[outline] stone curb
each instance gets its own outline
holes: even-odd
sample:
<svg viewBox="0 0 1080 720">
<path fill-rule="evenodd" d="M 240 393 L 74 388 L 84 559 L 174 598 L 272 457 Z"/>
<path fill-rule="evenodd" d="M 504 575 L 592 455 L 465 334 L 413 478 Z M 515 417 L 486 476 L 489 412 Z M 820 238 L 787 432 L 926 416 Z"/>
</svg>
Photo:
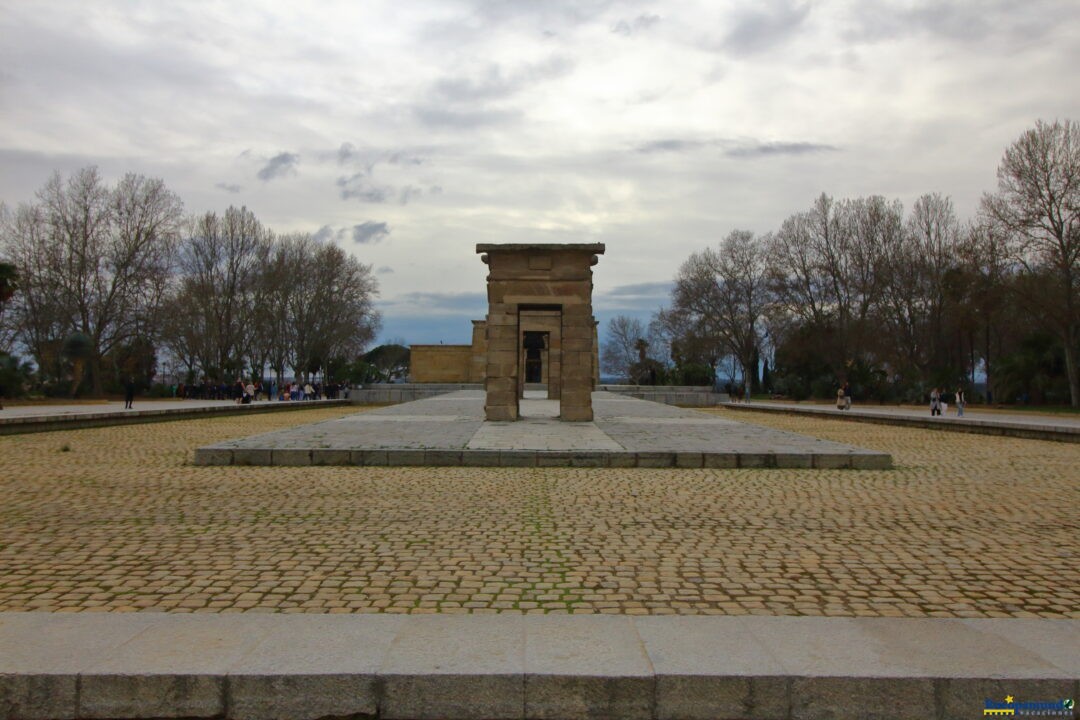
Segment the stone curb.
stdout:
<svg viewBox="0 0 1080 720">
<path fill-rule="evenodd" d="M 293 449 L 244 447 L 208 446 L 195 449 L 194 464 L 202 466 L 252 465 L 397 466 L 434 467 L 532 467 L 730 469 L 741 468 L 796 468 L 882 470 L 892 468 L 891 455 L 871 452 L 797 454 L 785 453 L 631 452 L 605 451 L 482 450 L 414 449 Z"/>
<path fill-rule="evenodd" d="M 969 433 L 1063 442 L 1080 443 L 1080 428 L 1063 426 L 1040 426 L 1018 423 L 955 418 L 941 419 L 914 417 L 898 415 L 890 416 L 851 411 L 844 413 L 812 408 L 776 407 L 765 404 L 732 404 L 723 404 L 722 408 L 743 411 L 757 411 L 796 415 L 808 415 L 839 420 Z"/>
<path fill-rule="evenodd" d="M 979 718 L 987 700 L 1059 701 L 1080 696 L 1080 621 L 1065 619 L 995 619 L 744 617 L 671 617 L 498 615 L 494 616 L 85 614 L 0 613 L 0 718 L 280 717 L 469 718 L 754 718 L 760 720 Z"/>
<path fill-rule="evenodd" d="M 66 415 L 48 415 L 0 419 L 0 435 L 5 435 L 55 431 L 182 420 L 206 417 L 322 408 L 338 406 L 350 406 L 352 402 L 346 399 L 294 402 L 277 402 L 269 401 L 245 405 L 229 405 L 205 407 L 181 407 L 166 409 L 119 412 L 85 413 Z"/>
</svg>

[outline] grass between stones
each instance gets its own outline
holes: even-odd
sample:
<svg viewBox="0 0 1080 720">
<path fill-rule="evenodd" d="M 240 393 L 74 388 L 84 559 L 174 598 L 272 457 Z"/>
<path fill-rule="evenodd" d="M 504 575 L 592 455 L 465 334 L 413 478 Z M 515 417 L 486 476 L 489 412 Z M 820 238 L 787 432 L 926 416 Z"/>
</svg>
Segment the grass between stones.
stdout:
<svg viewBox="0 0 1080 720">
<path fill-rule="evenodd" d="M 1080 499 L 1080 465 L 1074 445 L 715 409 L 725 417 L 889 452 L 896 466 L 889 471 L 338 467 L 196 467 L 190 461 L 195 446 L 345 415 L 351 408 L 303 411 L 0 437 L 0 610 L 89 611 L 726 614 L 981 617 L 1080 617 L 1080 521 L 1072 511 Z"/>
</svg>

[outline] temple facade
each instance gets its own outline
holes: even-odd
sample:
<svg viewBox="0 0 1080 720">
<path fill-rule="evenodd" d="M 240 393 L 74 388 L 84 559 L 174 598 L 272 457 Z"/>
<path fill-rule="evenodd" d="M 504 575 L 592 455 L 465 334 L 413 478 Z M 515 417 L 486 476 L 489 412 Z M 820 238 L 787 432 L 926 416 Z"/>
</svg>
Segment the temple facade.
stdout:
<svg viewBox="0 0 1080 720">
<path fill-rule="evenodd" d="M 487 288 L 489 310 L 486 320 L 473 321 L 472 343 L 468 346 L 412 345 L 410 379 L 414 383 L 483 383 L 486 393 L 485 413 L 488 420 L 502 421 L 519 419 L 519 400 L 530 383 L 546 385 L 548 398 L 560 402 L 560 419 L 571 421 L 592 421 L 591 395 L 599 380 L 597 324 L 592 312 L 592 269 L 605 249 L 603 244 L 479 244 L 476 249 L 489 269 Z"/>
</svg>

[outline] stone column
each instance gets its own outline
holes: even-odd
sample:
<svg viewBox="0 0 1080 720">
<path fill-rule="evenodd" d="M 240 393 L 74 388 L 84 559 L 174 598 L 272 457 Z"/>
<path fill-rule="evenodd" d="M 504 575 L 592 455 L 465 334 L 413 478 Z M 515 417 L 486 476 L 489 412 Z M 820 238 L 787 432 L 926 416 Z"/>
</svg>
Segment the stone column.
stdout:
<svg viewBox="0 0 1080 720">
<path fill-rule="evenodd" d="M 591 402 L 592 385 L 593 327 L 591 308 L 588 304 L 564 305 L 562 328 L 562 385 L 560 399 L 560 418 L 570 421 L 591 421 L 593 417 Z"/>
<path fill-rule="evenodd" d="M 487 320 L 487 342 L 488 348 L 485 381 L 486 396 L 485 411 L 488 421 L 508 421 L 517 420 L 519 415 L 518 396 L 518 379 L 520 371 L 518 361 L 518 310 L 515 304 L 490 302 Z"/>
</svg>

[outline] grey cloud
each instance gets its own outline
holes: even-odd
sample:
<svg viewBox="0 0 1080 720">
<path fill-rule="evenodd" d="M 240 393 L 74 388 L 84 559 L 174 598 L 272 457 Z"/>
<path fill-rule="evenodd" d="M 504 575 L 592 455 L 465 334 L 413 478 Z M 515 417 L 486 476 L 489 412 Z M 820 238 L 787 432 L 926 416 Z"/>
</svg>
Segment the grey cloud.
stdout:
<svg viewBox="0 0 1080 720">
<path fill-rule="evenodd" d="M 800 155 L 823 152 L 833 152 L 840 149 L 831 145 L 806 142 L 756 142 L 749 144 L 725 149 L 725 155 L 734 158 L 747 158 L 780 155 Z"/>
<path fill-rule="evenodd" d="M 424 105 L 413 109 L 418 120 L 425 125 L 437 127 L 458 128 L 470 129 L 482 126 L 505 124 L 517 121 L 523 114 L 519 111 L 487 110 L 452 110 L 440 105 Z"/>
<path fill-rule="evenodd" d="M 444 312 L 472 312 L 478 317 L 486 312 L 487 302 L 486 293 L 478 292 L 452 293 L 420 292 L 410 292 L 402 295 L 396 300 L 383 303 L 394 306 L 409 306 L 422 309 L 427 312 L 439 313 Z"/>
<path fill-rule="evenodd" d="M 357 152 L 356 146 L 349 142 L 343 142 L 337 152 L 337 159 L 339 164 L 344 164 L 348 162 L 356 156 Z"/>
<path fill-rule="evenodd" d="M 323 242 L 329 242 L 334 240 L 337 234 L 330 225 L 323 225 L 312 236 L 316 241 Z"/>
<path fill-rule="evenodd" d="M 674 284 L 670 281 L 663 281 L 661 282 L 652 282 L 632 284 L 617 286 L 602 294 L 609 297 L 665 297 L 669 295 Z"/>
<path fill-rule="evenodd" d="M 403 205 L 408 203 L 413 199 L 421 197 L 424 192 L 422 188 L 410 185 L 401 188 L 399 192 L 399 202 Z"/>
<path fill-rule="evenodd" d="M 1075 16 L 1075 4 L 1065 0 L 1031 0 L 1019 4 L 1011 0 L 984 0 L 978 3 L 943 3 L 926 0 L 898 3 L 885 0 L 865 0 L 854 5 L 850 25 L 843 34 L 848 41 L 872 42 L 923 33 L 961 41 L 976 41 L 1003 31 L 1008 39 L 1022 38 L 1026 44 L 1045 36 L 1067 18 Z"/>
<path fill-rule="evenodd" d="M 294 153 L 283 152 L 271 158 L 265 166 L 257 172 L 257 177 L 265 182 L 280 177 L 296 173 L 295 168 L 299 161 L 299 155 Z"/>
<path fill-rule="evenodd" d="M 235 194 L 241 192 L 242 188 L 239 184 L 233 184 L 222 182 L 215 183 L 215 187 L 226 191 Z"/>
<path fill-rule="evenodd" d="M 376 269 L 376 274 L 393 274 L 394 272 L 393 267 L 383 265 Z"/>
<path fill-rule="evenodd" d="M 552 26 L 574 26 L 592 21 L 608 9 L 612 4 L 612 0 L 545 0 L 541 2 L 534 0 L 482 0 L 476 7 L 477 14 L 491 24 L 521 23 L 548 28 Z"/>
<path fill-rule="evenodd" d="M 831 152 L 840 149 L 832 145 L 800 141 L 795 142 L 721 139 L 691 139 L 667 138 L 643 143 L 635 147 L 636 152 L 644 154 L 679 153 L 694 151 L 712 147 L 720 148 L 724 155 L 733 158 L 746 158 L 777 155 L 798 155 L 819 152 Z"/>
<path fill-rule="evenodd" d="M 611 32 L 620 36 L 628 37 L 636 33 L 650 28 L 661 20 L 660 16 L 653 14 L 642 14 L 630 21 L 620 20 L 611 27 Z"/>
<path fill-rule="evenodd" d="M 369 183 L 366 173 L 362 172 L 349 176 L 341 176 L 336 181 L 342 200 L 355 199 L 366 202 L 380 203 L 385 202 L 394 194 L 393 188 L 386 186 L 379 186 Z"/>
<path fill-rule="evenodd" d="M 599 310 L 624 310 L 631 309 L 643 311 L 652 310 L 659 306 L 669 302 L 673 283 L 669 281 L 661 281 L 617 286 L 609 290 L 595 293 L 594 298 L 594 305 Z"/>
<path fill-rule="evenodd" d="M 669 138 L 642 143 L 635 148 L 638 153 L 645 153 L 682 152 L 701 148 L 710 145 L 715 144 L 715 141 L 689 140 L 685 139 Z"/>
<path fill-rule="evenodd" d="M 352 227 L 352 238 L 356 243 L 363 244 L 378 243 L 390 234 L 390 229 L 387 223 L 381 222 L 366 221 Z"/>
<path fill-rule="evenodd" d="M 433 85 L 433 91 L 449 102 L 475 102 L 508 97 L 536 83 L 564 76 L 574 68 L 574 62 L 564 56 L 554 56 L 540 63 L 524 65 L 509 73 L 505 72 L 499 65 L 491 64 L 477 77 L 457 77 L 440 79 Z"/>
<path fill-rule="evenodd" d="M 809 15 L 811 8 L 810 2 L 797 3 L 792 0 L 772 0 L 768 2 L 755 3 L 737 15 L 734 25 L 726 35 L 719 49 L 741 56 L 764 52 L 785 42 L 798 31 Z"/>
<path fill-rule="evenodd" d="M 424 101 L 413 109 L 414 115 L 424 125 L 448 128 L 468 128 L 517 122 L 523 114 L 520 110 L 491 105 L 508 99 L 527 88 L 542 82 L 568 75 L 574 67 L 573 61 L 563 56 L 553 56 L 543 62 L 523 65 L 509 72 L 495 64 L 490 64 L 477 74 L 442 78 L 434 83 L 428 96 L 435 98 Z"/>
<path fill-rule="evenodd" d="M 601 291 L 594 294 L 594 305 L 598 311 L 616 311 L 633 310 L 643 312 L 649 311 L 669 302 L 673 283 L 669 281 L 659 281 L 618 286 L 606 291 Z"/>
<path fill-rule="evenodd" d="M 394 165 L 419 165 L 425 162 L 425 158 L 416 155 L 406 151 L 394 151 L 389 154 L 386 159 L 387 162 Z"/>
</svg>

